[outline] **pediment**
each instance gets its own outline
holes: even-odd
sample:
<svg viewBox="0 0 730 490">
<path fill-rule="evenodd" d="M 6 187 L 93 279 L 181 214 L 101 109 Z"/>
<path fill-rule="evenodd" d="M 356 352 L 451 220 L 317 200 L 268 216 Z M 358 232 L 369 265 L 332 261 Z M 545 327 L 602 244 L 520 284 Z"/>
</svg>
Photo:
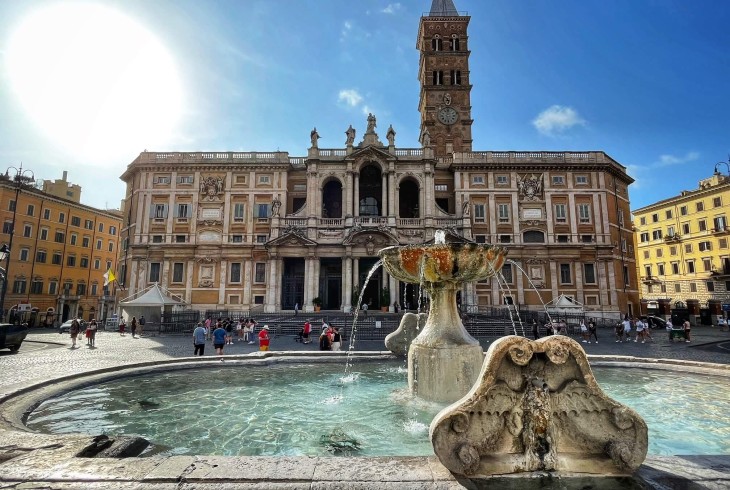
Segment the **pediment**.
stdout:
<svg viewBox="0 0 730 490">
<path fill-rule="evenodd" d="M 388 152 L 387 149 L 378 146 L 368 145 L 369 146 L 359 147 L 352 152 L 348 157 L 348 159 L 355 160 L 371 159 L 376 160 L 394 160 L 397 158 Z"/>
<path fill-rule="evenodd" d="M 293 232 L 288 232 L 267 242 L 266 247 L 283 246 L 299 246 L 312 247 L 317 245 L 317 242 L 309 239 L 301 234 L 291 231 Z"/>
<path fill-rule="evenodd" d="M 366 230 L 356 230 L 353 228 L 343 242 L 343 245 L 350 246 L 364 246 L 370 255 L 374 255 L 380 249 L 390 246 L 398 245 L 399 241 L 390 231 L 380 229 Z"/>
</svg>

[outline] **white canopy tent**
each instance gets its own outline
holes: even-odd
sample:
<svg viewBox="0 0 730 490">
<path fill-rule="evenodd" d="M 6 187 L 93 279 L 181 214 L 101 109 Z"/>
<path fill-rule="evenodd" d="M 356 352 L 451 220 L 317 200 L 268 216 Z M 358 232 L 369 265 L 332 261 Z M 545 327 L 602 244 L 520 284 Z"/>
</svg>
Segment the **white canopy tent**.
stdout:
<svg viewBox="0 0 730 490">
<path fill-rule="evenodd" d="M 156 283 L 139 292 L 120 301 L 120 307 L 122 311 L 122 316 L 128 323 L 134 315 L 138 319 L 144 314 L 146 322 L 153 323 L 159 323 L 163 313 L 168 313 L 177 307 L 182 307 L 187 304 L 178 296 L 171 293 L 159 285 Z"/>
<path fill-rule="evenodd" d="M 545 305 L 547 310 L 550 315 L 567 315 L 576 316 L 584 314 L 584 309 L 583 305 L 572 298 L 563 294 L 562 294 Z"/>
</svg>

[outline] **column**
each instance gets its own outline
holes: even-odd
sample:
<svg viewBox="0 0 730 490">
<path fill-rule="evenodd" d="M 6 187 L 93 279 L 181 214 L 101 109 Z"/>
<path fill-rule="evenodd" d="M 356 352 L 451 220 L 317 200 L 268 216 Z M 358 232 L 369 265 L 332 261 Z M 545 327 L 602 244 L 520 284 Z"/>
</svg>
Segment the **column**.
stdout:
<svg viewBox="0 0 730 490">
<path fill-rule="evenodd" d="M 398 295 L 397 280 L 393 277 L 389 275 L 389 286 L 390 294 L 389 311 L 395 311 L 393 307 L 394 303 L 398 300 Z"/>
<path fill-rule="evenodd" d="M 350 312 L 352 308 L 351 301 L 352 288 L 353 284 L 352 277 L 352 258 L 347 256 L 342 258 L 342 273 L 344 280 L 343 298 L 342 303 L 344 312 Z"/>
<path fill-rule="evenodd" d="M 264 308 L 266 313 L 271 313 L 275 311 L 275 288 L 276 278 L 278 273 L 277 270 L 277 264 L 278 260 L 274 257 L 267 261 L 267 264 L 269 268 L 268 275 L 268 286 L 265 304 Z"/>
<path fill-rule="evenodd" d="M 396 192 L 395 175 L 395 171 L 390 170 L 388 178 L 388 185 L 389 193 L 388 191 L 389 199 L 389 207 L 388 205 L 389 212 L 389 216 L 397 217 L 396 208 Z"/>
<path fill-rule="evenodd" d="M 185 292 L 185 301 L 192 303 L 192 297 L 193 277 L 195 264 L 194 260 L 191 259 L 187 261 L 186 266 Z"/>
<path fill-rule="evenodd" d="M 251 306 L 251 285 L 253 281 L 252 274 L 252 258 L 250 258 L 245 261 L 244 266 L 244 282 L 242 303 L 250 308 Z"/>
<path fill-rule="evenodd" d="M 218 283 L 219 285 L 219 289 L 218 304 L 222 305 L 227 304 L 227 298 L 225 297 L 227 281 L 227 260 L 222 259 L 220 263 L 219 279 Z"/>
<path fill-rule="evenodd" d="M 302 307 L 302 311 L 312 312 L 313 310 L 312 300 L 314 297 L 312 289 L 312 279 L 313 275 L 312 258 L 307 256 L 305 259 L 305 282 L 304 295 Z"/>
<path fill-rule="evenodd" d="M 353 173 L 350 169 L 346 172 L 345 183 L 345 194 L 346 198 L 345 207 L 345 214 L 343 217 L 349 216 L 353 216 L 353 202 L 354 196 L 353 177 Z"/>
<path fill-rule="evenodd" d="M 361 291 L 363 286 L 360 281 L 359 276 L 359 258 L 353 258 L 353 284 L 358 286 L 359 291 Z"/>
<path fill-rule="evenodd" d="M 574 262 L 575 266 L 575 271 L 574 271 L 576 287 L 576 300 L 581 303 L 585 303 L 584 289 L 583 266 L 583 262 Z"/>
<path fill-rule="evenodd" d="M 320 295 L 319 285 L 320 281 L 320 272 L 321 262 L 317 256 L 314 260 L 314 269 L 315 273 L 313 278 L 314 288 L 314 295 L 315 297 Z"/>
<path fill-rule="evenodd" d="M 359 173 L 354 173 L 354 183 L 353 187 L 354 201 L 353 206 L 354 204 L 353 216 L 359 216 Z"/>
<path fill-rule="evenodd" d="M 596 261 L 596 267 L 598 276 L 600 297 L 600 305 L 603 309 L 608 303 L 608 291 L 609 289 L 607 280 L 606 261 Z"/>
<path fill-rule="evenodd" d="M 382 202 L 381 211 L 381 216 L 388 216 L 389 212 L 388 187 L 389 172 L 385 171 L 381 180 L 382 184 L 381 191 L 381 198 Z"/>
</svg>

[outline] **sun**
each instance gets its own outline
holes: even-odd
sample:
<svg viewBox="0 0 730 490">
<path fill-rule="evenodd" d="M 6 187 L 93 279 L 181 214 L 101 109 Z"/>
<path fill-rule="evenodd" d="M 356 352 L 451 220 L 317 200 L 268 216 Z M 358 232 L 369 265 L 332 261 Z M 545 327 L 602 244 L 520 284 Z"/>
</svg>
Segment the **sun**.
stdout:
<svg viewBox="0 0 730 490">
<path fill-rule="evenodd" d="M 92 3 L 59 3 L 35 10 L 21 21 L 11 36 L 6 53 L 7 69 L 14 92 L 30 118 L 51 138 L 71 151 L 97 156 L 102 152 L 135 154 L 147 147 L 164 146 L 170 141 L 182 112 L 183 94 L 182 83 L 172 56 L 155 36 L 135 21 L 116 10 Z"/>
</svg>

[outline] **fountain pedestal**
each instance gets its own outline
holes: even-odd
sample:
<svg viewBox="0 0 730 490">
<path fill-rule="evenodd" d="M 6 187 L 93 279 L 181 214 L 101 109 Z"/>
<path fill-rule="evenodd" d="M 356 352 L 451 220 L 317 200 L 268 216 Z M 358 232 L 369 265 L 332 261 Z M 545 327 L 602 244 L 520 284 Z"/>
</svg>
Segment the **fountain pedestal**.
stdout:
<svg viewBox="0 0 730 490">
<path fill-rule="evenodd" d="M 461 398 L 468 392 L 477 380 L 483 361 L 483 351 L 478 341 L 469 334 L 464 327 L 459 316 L 456 301 L 457 285 L 452 283 L 435 284 L 431 283 L 426 286 L 431 298 L 431 310 L 423 330 L 412 342 L 408 354 L 408 381 L 411 392 L 424 399 L 439 402 L 452 402 Z"/>
</svg>

